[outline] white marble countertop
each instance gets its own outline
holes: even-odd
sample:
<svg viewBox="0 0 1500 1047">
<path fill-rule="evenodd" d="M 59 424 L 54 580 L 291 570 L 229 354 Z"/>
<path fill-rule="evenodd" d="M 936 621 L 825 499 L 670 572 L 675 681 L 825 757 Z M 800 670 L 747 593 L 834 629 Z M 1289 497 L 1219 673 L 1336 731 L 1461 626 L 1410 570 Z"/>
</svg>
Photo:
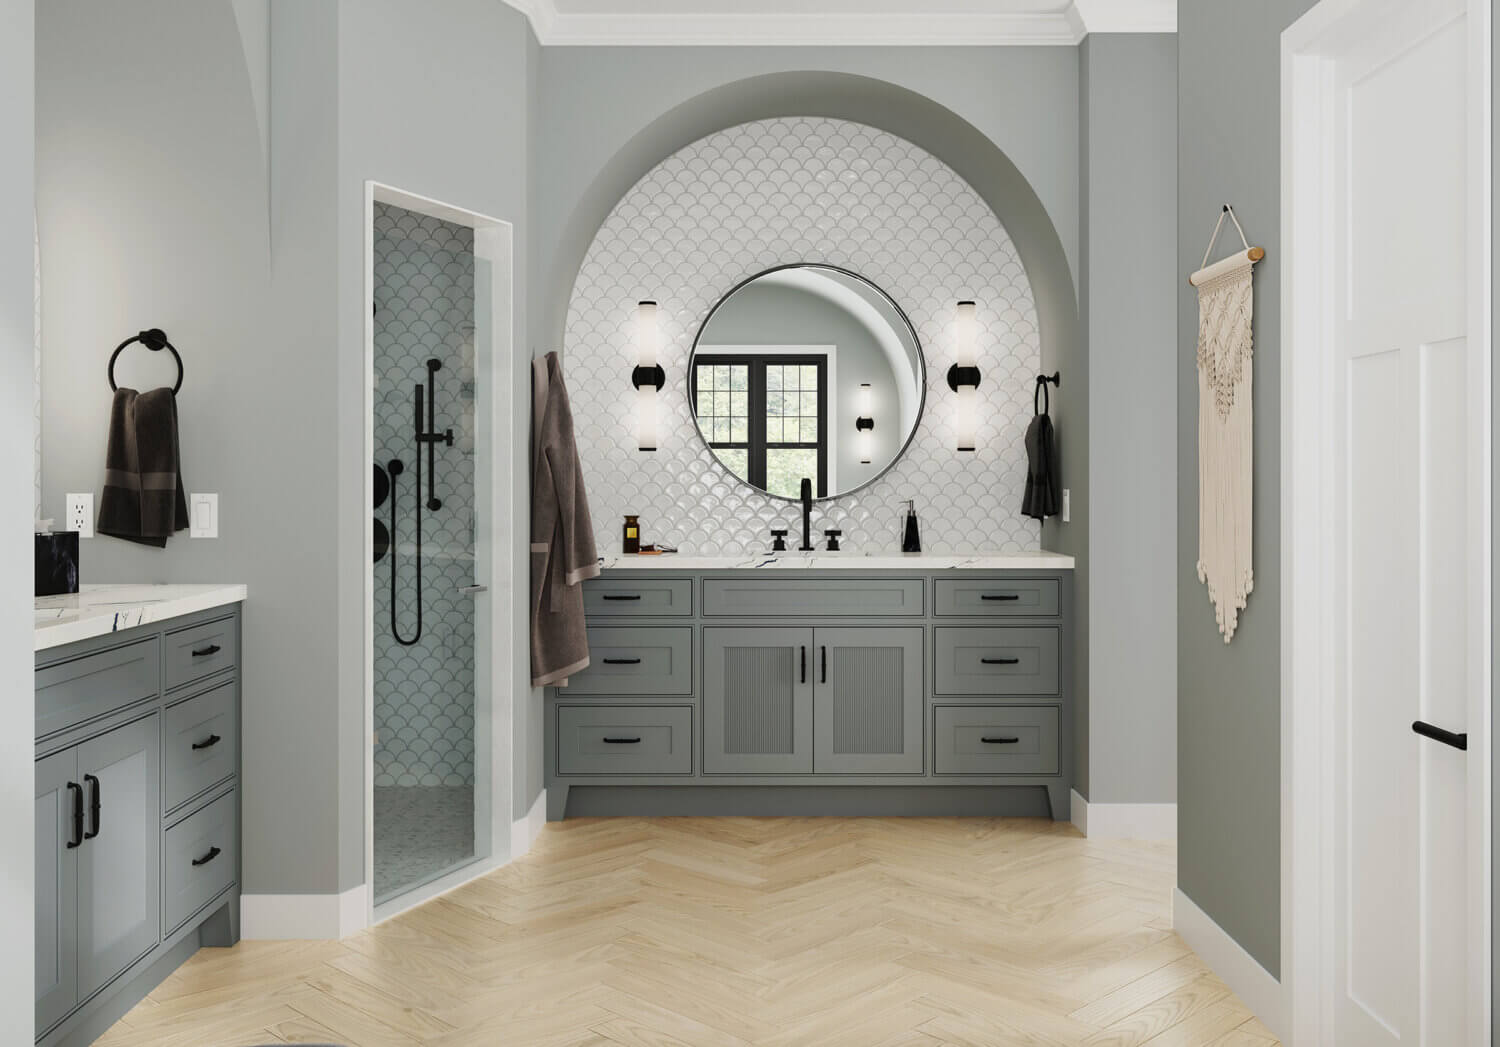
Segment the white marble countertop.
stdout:
<svg viewBox="0 0 1500 1047">
<path fill-rule="evenodd" d="M 1042 551 L 966 554 L 889 553 L 869 554 L 851 551 L 838 553 L 818 552 L 807 554 L 796 552 L 729 557 L 674 554 L 604 556 L 600 563 L 604 570 L 703 571 L 738 569 L 793 570 L 919 570 L 952 569 L 988 570 L 1021 569 L 1073 569 L 1075 560 L 1068 555 Z"/>
<path fill-rule="evenodd" d="M 247 598 L 247 586 L 239 584 L 85 584 L 78 594 L 35 598 L 35 650 L 41 650 L 242 601 Z"/>
</svg>

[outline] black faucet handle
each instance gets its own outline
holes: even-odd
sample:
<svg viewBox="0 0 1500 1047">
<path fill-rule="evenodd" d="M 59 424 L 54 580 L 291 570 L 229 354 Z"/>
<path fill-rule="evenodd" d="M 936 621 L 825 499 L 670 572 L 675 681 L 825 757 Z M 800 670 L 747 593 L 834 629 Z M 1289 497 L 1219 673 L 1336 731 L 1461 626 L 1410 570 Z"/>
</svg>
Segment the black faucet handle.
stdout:
<svg viewBox="0 0 1500 1047">
<path fill-rule="evenodd" d="M 788 534 L 788 530 L 784 529 L 773 529 L 771 533 L 774 539 L 772 551 L 785 551 L 786 547 L 784 540 Z"/>
<path fill-rule="evenodd" d="M 827 539 L 827 551 L 840 551 L 839 539 L 843 533 L 841 529 L 827 529 L 824 533 Z"/>
</svg>

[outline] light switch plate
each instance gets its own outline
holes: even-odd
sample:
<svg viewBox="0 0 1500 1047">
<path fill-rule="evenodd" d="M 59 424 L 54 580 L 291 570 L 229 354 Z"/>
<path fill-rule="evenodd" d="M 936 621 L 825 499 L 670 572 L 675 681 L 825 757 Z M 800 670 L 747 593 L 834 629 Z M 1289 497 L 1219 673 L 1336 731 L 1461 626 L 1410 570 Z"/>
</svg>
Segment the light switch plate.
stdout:
<svg viewBox="0 0 1500 1047">
<path fill-rule="evenodd" d="M 1070 489 L 1064 488 L 1062 494 L 1062 522 L 1066 523 L 1070 521 Z"/>
<path fill-rule="evenodd" d="M 219 523 L 219 505 L 217 493 L 195 493 L 189 495 L 190 525 L 190 538 L 217 538 Z"/>
<path fill-rule="evenodd" d="M 94 522 L 94 496 L 92 492 L 86 493 L 67 493 L 66 498 L 66 511 L 60 529 L 77 531 L 81 539 L 95 537 Z"/>
</svg>

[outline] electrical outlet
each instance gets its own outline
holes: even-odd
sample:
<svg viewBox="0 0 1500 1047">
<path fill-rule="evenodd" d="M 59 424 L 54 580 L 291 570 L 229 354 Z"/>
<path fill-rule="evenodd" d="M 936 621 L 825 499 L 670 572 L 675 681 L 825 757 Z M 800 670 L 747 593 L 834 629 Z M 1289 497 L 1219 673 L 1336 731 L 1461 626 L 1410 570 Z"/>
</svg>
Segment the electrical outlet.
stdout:
<svg viewBox="0 0 1500 1047">
<path fill-rule="evenodd" d="M 1062 522 L 1066 523 L 1070 521 L 1070 490 L 1065 488 L 1062 492 Z"/>
<path fill-rule="evenodd" d="M 94 524 L 94 496 L 92 492 L 86 493 L 70 493 L 66 495 L 66 511 L 61 529 L 77 531 L 81 539 L 95 537 Z"/>
<path fill-rule="evenodd" d="M 189 494 L 190 520 L 190 538 L 218 538 L 219 510 L 218 497 L 217 493 Z"/>
</svg>

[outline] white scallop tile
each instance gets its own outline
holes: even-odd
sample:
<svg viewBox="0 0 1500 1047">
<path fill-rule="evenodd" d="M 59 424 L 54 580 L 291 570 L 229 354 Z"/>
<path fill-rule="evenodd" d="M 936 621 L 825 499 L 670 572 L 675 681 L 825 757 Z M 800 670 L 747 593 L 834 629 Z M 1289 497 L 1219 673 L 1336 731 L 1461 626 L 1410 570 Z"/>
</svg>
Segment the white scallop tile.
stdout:
<svg viewBox="0 0 1500 1047">
<path fill-rule="evenodd" d="M 1019 513 L 1026 471 L 1023 440 L 1041 351 L 1031 289 L 1015 247 L 988 205 L 951 168 L 911 143 L 853 122 L 807 117 L 757 121 L 708 136 L 664 160 L 624 196 L 603 224 L 580 267 L 569 310 L 562 355 L 599 551 L 617 551 L 624 513 L 640 514 L 645 540 L 677 545 L 686 553 L 735 555 L 767 547 L 771 526 L 800 527 L 798 506 L 754 492 L 730 476 L 703 447 L 691 418 L 683 379 L 693 339 L 704 316 L 725 292 L 751 273 L 788 262 L 821 261 L 858 271 L 889 293 L 913 320 L 928 361 L 927 406 L 910 449 L 882 479 L 855 494 L 815 507 L 815 528 L 843 527 L 845 548 L 885 552 L 898 547 L 901 501 L 915 498 L 923 524 L 924 548 L 936 552 L 1019 551 L 1039 548 L 1039 525 Z M 950 327 L 956 300 L 975 298 L 982 332 L 980 449 L 961 455 L 954 449 L 953 397 L 944 377 L 954 355 Z M 658 299 L 663 333 L 660 359 L 669 381 L 660 398 L 661 441 L 655 454 L 636 451 L 631 373 L 634 306 L 642 297 Z"/>
</svg>

